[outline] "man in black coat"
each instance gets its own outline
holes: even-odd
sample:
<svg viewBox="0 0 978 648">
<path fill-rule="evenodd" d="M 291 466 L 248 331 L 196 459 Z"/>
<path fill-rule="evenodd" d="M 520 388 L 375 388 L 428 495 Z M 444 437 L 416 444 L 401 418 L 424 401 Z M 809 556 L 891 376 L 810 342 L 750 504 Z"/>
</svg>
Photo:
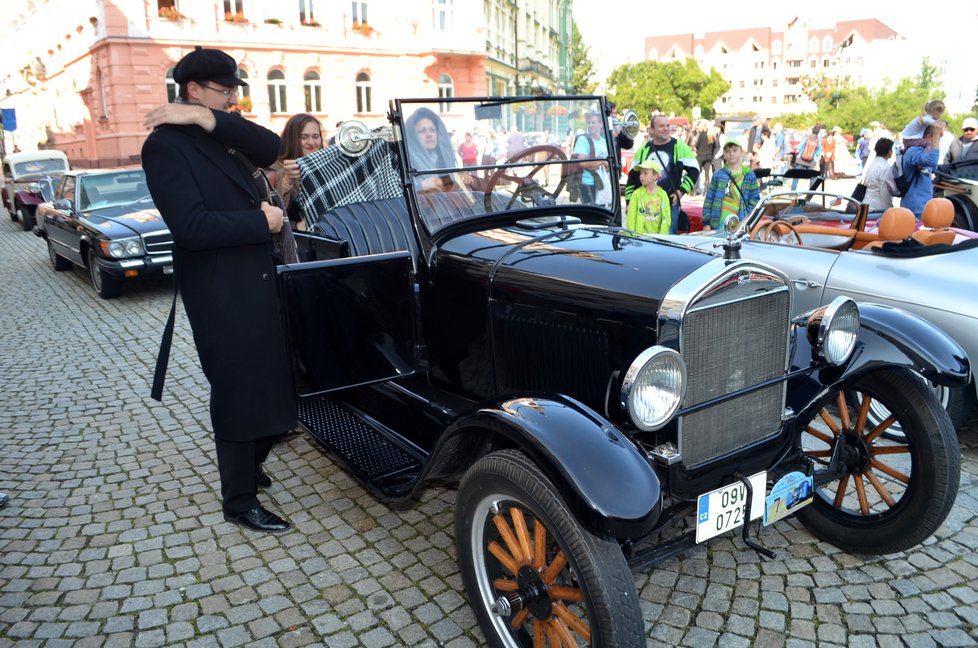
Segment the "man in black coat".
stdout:
<svg viewBox="0 0 978 648">
<path fill-rule="evenodd" d="M 271 484 L 260 468 L 275 441 L 297 425 L 285 335 L 276 288 L 271 236 L 283 229 L 283 211 L 264 200 L 252 171 L 273 164 L 281 147 L 278 135 L 229 111 L 236 103 L 238 86 L 242 86 L 234 59 L 222 51 L 198 47 L 180 60 L 172 72 L 181 96 L 177 103 L 162 106 L 148 113 L 144 125 L 154 129 L 142 148 L 142 160 L 151 194 L 174 239 L 174 274 L 192 329 L 201 365 L 211 387 L 210 413 L 215 435 L 225 519 L 254 530 L 273 532 L 288 530 L 289 523 L 259 505 L 257 487 Z"/>
</svg>

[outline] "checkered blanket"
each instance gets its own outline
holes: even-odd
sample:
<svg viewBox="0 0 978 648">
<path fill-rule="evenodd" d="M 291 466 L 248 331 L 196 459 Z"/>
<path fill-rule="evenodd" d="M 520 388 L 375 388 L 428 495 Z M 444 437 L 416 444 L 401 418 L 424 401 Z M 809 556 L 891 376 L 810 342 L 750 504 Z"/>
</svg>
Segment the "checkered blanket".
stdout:
<svg viewBox="0 0 978 648">
<path fill-rule="evenodd" d="M 326 212 L 342 205 L 403 196 L 402 183 L 396 167 L 392 147 L 383 140 L 372 141 L 367 153 L 360 157 L 350 157 L 343 154 L 337 146 L 322 149 L 297 160 L 301 178 L 298 197 L 305 222 L 310 229 Z"/>
</svg>

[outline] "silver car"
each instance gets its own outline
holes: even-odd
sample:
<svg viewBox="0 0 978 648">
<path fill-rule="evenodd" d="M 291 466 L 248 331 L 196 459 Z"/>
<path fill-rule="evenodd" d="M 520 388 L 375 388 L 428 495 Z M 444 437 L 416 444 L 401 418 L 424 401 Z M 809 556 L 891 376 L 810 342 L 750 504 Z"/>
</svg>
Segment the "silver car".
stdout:
<svg viewBox="0 0 978 648">
<path fill-rule="evenodd" d="M 794 312 L 799 314 L 824 304 L 841 295 L 851 297 L 858 303 L 876 303 L 896 307 L 919 315 L 950 334 L 966 351 L 970 358 L 978 358 L 978 244 L 978 233 L 955 229 L 955 241 L 952 245 L 891 244 L 873 249 L 863 249 L 879 238 L 874 215 L 868 214 L 865 206 L 846 196 L 822 192 L 778 192 L 764 197 L 739 229 L 742 258 L 766 262 L 787 274 L 791 281 Z M 969 386 L 953 389 L 934 387 L 956 427 L 961 426 L 978 412 L 978 395 L 973 374 Z M 711 236 L 669 237 L 695 247 L 720 250 L 726 234 L 715 233 Z"/>
</svg>

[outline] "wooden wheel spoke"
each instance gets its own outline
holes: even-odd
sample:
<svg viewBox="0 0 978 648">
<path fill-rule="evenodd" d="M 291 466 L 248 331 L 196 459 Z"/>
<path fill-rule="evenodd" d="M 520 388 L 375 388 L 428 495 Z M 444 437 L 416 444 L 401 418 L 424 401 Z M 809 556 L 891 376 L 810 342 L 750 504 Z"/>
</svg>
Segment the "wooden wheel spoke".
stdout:
<svg viewBox="0 0 978 648">
<path fill-rule="evenodd" d="M 545 622 L 541 621 L 541 626 L 545 628 L 546 638 L 550 646 L 558 648 L 562 645 L 560 638 L 557 633 L 555 625 L 552 621 L 549 620 Z M 534 643 L 536 641 L 536 630 L 535 631 Z M 536 621 L 534 627 L 536 628 Z"/>
<path fill-rule="evenodd" d="M 531 545 L 528 531 L 523 513 L 521 509 L 513 507 L 510 512 L 520 549 L 527 563 L 533 564 L 533 551 Z"/>
<path fill-rule="evenodd" d="M 549 638 L 551 645 L 557 645 L 550 636 L 549 625 L 538 619 L 533 619 L 534 639 L 534 648 L 544 648 Z"/>
<path fill-rule="evenodd" d="M 874 446 L 870 448 L 870 453 L 872 456 L 886 454 L 905 454 L 910 452 L 910 449 L 908 445 L 895 445 L 891 446 Z"/>
<path fill-rule="evenodd" d="M 518 587 L 518 583 L 516 581 L 507 579 L 500 578 L 493 581 L 493 587 L 500 592 L 510 592 L 517 591 Z"/>
<path fill-rule="evenodd" d="M 555 628 L 557 637 L 561 643 L 557 644 L 558 645 L 567 646 L 567 648 L 572 648 L 577 646 L 577 643 L 574 639 L 566 623 L 560 618 L 551 617 L 549 623 Z"/>
<path fill-rule="evenodd" d="M 554 585 L 548 588 L 551 598 L 557 600 L 580 602 L 584 600 L 582 589 Z"/>
<path fill-rule="evenodd" d="M 564 624 L 565 629 L 568 628 L 581 637 L 584 641 L 589 643 L 591 639 L 589 627 L 587 623 L 581 618 L 569 610 L 563 603 L 558 603 L 553 606 L 554 615 Z M 577 646 L 576 641 L 570 636 L 568 631 L 566 638 L 569 646 Z"/>
<path fill-rule="evenodd" d="M 841 508 L 847 488 L 850 475 L 847 472 L 842 478 L 839 483 L 833 505 L 836 509 Z"/>
<path fill-rule="evenodd" d="M 839 415 L 843 430 L 847 431 L 851 431 L 852 427 L 847 404 L 844 392 L 840 391 L 837 395 L 836 400 L 836 404 L 839 411 Z"/>
<path fill-rule="evenodd" d="M 519 630 L 525 622 L 529 614 L 529 610 L 525 608 L 519 611 L 511 618 L 510 627 L 514 630 Z M 535 628 L 539 620 L 534 619 L 534 624 Z"/>
<path fill-rule="evenodd" d="M 870 462 L 871 467 L 884 473 L 905 484 L 909 484 L 910 480 L 909 476 L 887 465 L 882 463 L 875 459 Z"/>
<path fill-rule="evenodd" d="M 517 562 L 498 542 L 491 541 L 486 549 L 499 561 L 502 566 L 514 576 L 518 575 L 519 565 Z"/>
<path fill-rule="evenodd" d="M 869 507 L 864 484 L 860 474 L 854 474 L 854 484 L 858 499 L 860 510 L 863 515 L 869 515 Z"/>
<path fill-rule="evenodd" d="M 508 550 L 517 564 L 523 564 L 527 562 L 523 555 L 519 544 L 507 520 L 500 514 L 496 514 L 493 518 L 493 522 L 505 544 Z M 514 575 L 518 572 L 514 571 Z"/>
<path fill-rule="evenodd" d="M 877 438 L 889 429 L 896 421 L 896 417 L 891 414 L 866 435 L 862 439 L 868 444 L 872 443 Z"/>
<path fill-rule="evenodd" d="M 887 505 L 891 507 L 894 506 L 895 502 L 883 483 L 880 480 L 872 471 L 865 473 L 867 479 Z"/>
<path fill-rule="evenodd" d="M 547 532 L 546 528 L 540 520 L 534 519 L 534 548 L 531 566 L 538 571 L 544 567 L 545 561 L 547 536 Z"/>
<path fill-rule="evenodd" d="M 832 431 L 833 435 L 838 436 L 840 432 L 840 428 L 835 421 L 824 407 L 819 413 L 819 415 L 827 427 Z"/>
<path fill-rule="evenodd" d="M 808 425 L 806 428 L 806 432 L 810 435 L 826 443 L 826 444 L 831 445 L 834 443 L 834 439 L 828 435 L 821 431 Z"/>
<path fill-rule="evenodd" d="M 861 435 L 865 427 L 871 405 L 874 399 L 864 393 L 863 394 L 855 429 L 856 434 Z"/>
<path fill-rule="evenodd" d="M 541 577 L 545 585 L 552 585 L 559 574 L 567 564 L 566 558 L 562 550 L 559 550 L 551 563 L 545 569 L 541 574 Z"/>
</svg>

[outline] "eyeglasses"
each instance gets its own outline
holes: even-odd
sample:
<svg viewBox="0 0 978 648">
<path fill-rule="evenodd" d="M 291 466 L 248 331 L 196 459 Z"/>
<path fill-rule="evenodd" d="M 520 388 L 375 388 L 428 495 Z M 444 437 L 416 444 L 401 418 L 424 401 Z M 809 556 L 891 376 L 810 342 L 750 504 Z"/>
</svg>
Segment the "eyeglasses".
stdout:
<svg viewBox="0 0 978 648">
<path fill-rule="evenodd" d="M 229 97 L 233 94 L 237 94 L 237 88 L 218 88 L 202 84 L 198 84 L 203 88 L 211 90 L 219 93 L 225 96 L 225 97 Z"/>
<path fill-rule="evenodd" d="M 962 129 L 963 132 L 973 132 L 977 129 L 971 127 L 967 127 Z"/>
</svg>

